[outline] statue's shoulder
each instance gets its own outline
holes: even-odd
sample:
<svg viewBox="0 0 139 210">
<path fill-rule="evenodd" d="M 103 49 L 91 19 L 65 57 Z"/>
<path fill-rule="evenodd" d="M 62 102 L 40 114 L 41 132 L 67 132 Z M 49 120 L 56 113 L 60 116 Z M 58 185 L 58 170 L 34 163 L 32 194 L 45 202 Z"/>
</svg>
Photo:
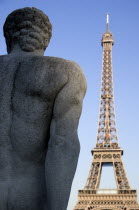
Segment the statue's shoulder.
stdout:
<svg viewBox="0 0 139 210">
<path fill-rule="evenodd" d="M 6 55 L 0 55 L 0 62 L 3 61 L 3 60 L 8 58 L 8 56 Z"/>
<path fill-rule="evenodd" d="M 71 60 L 67 60 L 62 58 L 52 57 L 47 58 L 51 60 L 57 64 L 58 64 L 60 69 L 63 69 L 63 73 L 64 72 L 68 74 L 68 83 L 71 83 L 75 90 L 76 89 L 80 89 L 80 91 L 85 93 L 87 88 L 87 82 L 83 71 L 81 67 L 75 62 Z"/>
<path fill-rule="evenodd" d="M 43 58 L 45 61 L 45 62 L 49 63 L 54 66 L 61 70 L 62 71 L 66 71 L 66 73 L 68 73 L 70 78 L 74 77 L 75 79 L 76 77 L 77 81 L 80 76 L 84 82 L 85 81 L 86 83 L 86 81 L 82 68 L 75 62 L 74 61 L 61 58 L 57 57 L 44 56 Z"/>
<path fill-rule="evenodd" d="M 46 56 L 42 56 L 42 59 L 46 62 L 50 62 L 52 64 L 59 65 L 63 66 L 62 65 L 65 67 L 70 67 L 68 66 L 75 67 L 77 64 L 78 66 L 78 64 L 72 61 L 62 58 L 58 57 Z"/>
</svg>

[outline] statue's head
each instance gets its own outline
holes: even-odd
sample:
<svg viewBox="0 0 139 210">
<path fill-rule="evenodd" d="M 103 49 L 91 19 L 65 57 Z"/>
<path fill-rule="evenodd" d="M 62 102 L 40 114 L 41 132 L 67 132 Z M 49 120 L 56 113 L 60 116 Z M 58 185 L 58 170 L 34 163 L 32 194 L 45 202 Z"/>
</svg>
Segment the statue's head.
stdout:
<svg viewBox="0 0 139 210">
<path fill-rule="evenodd" d="M 21 49 L 23 51 L 30 52 L 41 51 L 45 51 L 45 50 L 48 45 L 51 38 L 52 32 L 52 26 L 50 22 L 48 17 L 40 10 L 33 8 L 26 7 L 26 8 L 16 10 L 9 14 L 5 22 L 4 27 L 4 35 L 6 40 L 7 48 L 8 53 L 10 53 L 13 49 L 15 45 L 18 45 Z"/>
</svg>

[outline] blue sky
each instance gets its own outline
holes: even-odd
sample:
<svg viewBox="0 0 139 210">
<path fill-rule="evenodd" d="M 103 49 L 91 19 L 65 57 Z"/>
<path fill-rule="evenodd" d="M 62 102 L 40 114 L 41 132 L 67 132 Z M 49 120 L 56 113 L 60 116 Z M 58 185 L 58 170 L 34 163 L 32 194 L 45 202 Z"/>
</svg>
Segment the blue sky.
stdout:
<svg viewBox="0 0 139 210">
<path fill-rule="evenodd" d="M 113 49 L 113 60 L 114 82 L 115 103 L 118 134 L 119 138 L 119 142 L 124 151 L 123 159 L 127 175 L 132 188 L 138 189 L 138 198 L 139 196 L 139 131 L 139 59 L 139 0 L 0 0 L 0 54 L 6 54 L 5 42 L 3 37 L 2 26 L 7 15 L 15 9 L 28 6 L 30 7 L 34 6 L 44 11 L 49 17 L 53 26 L 53 35 L 50 44 L 45 53 L 45 55 L 60 57 L 71 60 L 73 60 L 81 66 L 87 79 L 88 87 L 87 93 L 84 102 L 83 110 L 79 127 L 79 136 L 81 144 L 81 151 L 78 166 L 72 188 L 68 210 L 72 210 L 77 200 L 77 190 L 83 188 L 88 174 L 92 158 L 90 151 L 95 146 L 98 120 L 101 75 L 102 61 L 102 54 L 101 39 L 102 35 L 105 31 L 105 16 L 107 12 L 110 14 L 110 30 L 113 34 L 115 42 Z M 107 175 L 109 181 L 111 176 Z M 108 184 L 111 186 L 112 182 Z"/>
</svg>

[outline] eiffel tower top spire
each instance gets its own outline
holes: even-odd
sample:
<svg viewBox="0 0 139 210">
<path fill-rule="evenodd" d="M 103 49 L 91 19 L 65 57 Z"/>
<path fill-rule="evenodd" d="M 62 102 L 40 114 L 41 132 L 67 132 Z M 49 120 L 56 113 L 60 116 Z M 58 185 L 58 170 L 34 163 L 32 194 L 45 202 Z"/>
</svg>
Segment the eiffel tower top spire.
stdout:
<svg viewBox="0 0 139 210">
<path fill-rule="evenodd" d="M 101 43 L 104 48 L 104 44 L 106 43 L 109 43 L 113 45 L 114 43 L 114 41 L 112 33 L 110 33 L 109 28 L 109 14 L 107 14 L 106 17 L 106 32 L 103 34 Z"/>
<path fill-rule="evenodd" d="M 109 14 L 107 12 L 106 19 L 106 31 L 109 31 Z"/>
</svg>

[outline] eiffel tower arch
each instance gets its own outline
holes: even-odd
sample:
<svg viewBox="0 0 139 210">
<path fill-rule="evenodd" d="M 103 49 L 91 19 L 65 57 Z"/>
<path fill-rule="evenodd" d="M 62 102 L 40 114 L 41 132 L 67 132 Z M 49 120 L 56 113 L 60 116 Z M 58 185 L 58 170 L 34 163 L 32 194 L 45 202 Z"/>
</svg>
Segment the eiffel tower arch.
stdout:
<svg viewBox="0 0 139 210">
<path fill-rule="evenodd" d="M 99 208 L 92 206 L 89 205 L 85 210 L 126 210 L 130 210 L 124 206 L 119 207 L 115 208 L 111 208 L 108 206 L 109 207 L 105 206 L 105 209 L 104 209 L 104 207 L 100 208 L 99 206 Z"/>
<path fill-rule="evenodd" d="M 115 208 L 111 206 L 111 208 L 109 204 L 107 207 L 107 205 L 104 207 L 99 207 L 90 205 L 89 204 L 85 210 L 131 210 L 129 208 L 124 205 L 119 206 L 115 207 Z"/>
<path fill-rule="evenodd" d="M 125 171 L 124 166 L 122 159 L 123 151 L 119 145 L 117 134 L 115 115 L 114 106 L 113 79 L 112 62 L 112 47 L 114 43 L 113 35 L 109 30 L 109 16 L 107 14 L 106 32 L 103 34 L 101 43 L 103 48 L 103 56 L 102 79 L 101 86 L 100 109 L 98 127 L 98 132 L 96 142 L 96 147 L 92 151 L 93 158 L 88 176 L 83 190 L 79 190 L 78 197 L 78 201 L 74 209 L 75 210 L 122 210 L 139 210 L 139 206 L 137 202 L 137 194 L 136 190 L 132 189 L 130 185 Z M 114 172 L 116 181 L 117 189 L 100 189 L 100 180 L 103 166 L 107 163 L 113 164 Z"/>
</svg>

